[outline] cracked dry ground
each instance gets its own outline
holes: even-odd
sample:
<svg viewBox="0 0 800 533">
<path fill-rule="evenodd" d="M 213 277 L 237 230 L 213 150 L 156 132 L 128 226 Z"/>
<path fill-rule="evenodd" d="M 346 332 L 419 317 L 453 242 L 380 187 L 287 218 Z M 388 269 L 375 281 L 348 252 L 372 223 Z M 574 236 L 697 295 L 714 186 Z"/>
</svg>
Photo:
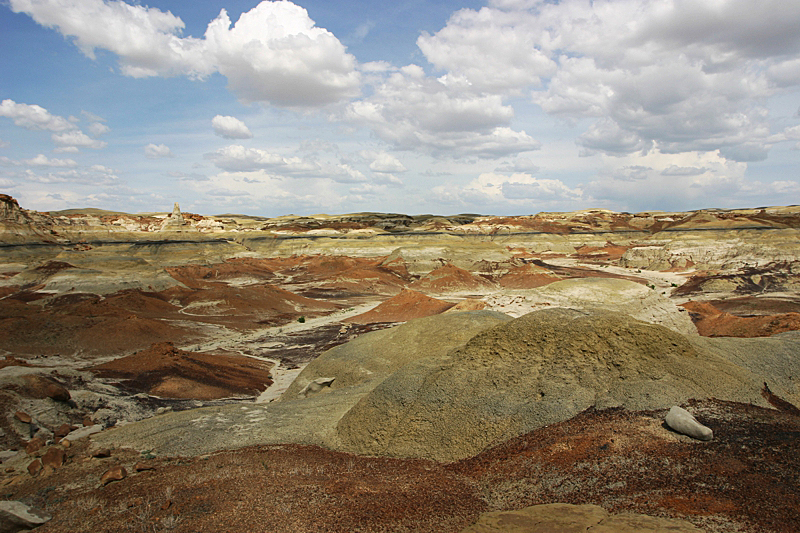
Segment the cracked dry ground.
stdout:
<svg viewBox="0 0 800 533">
<path fill-rule="evenodd" d="M 85 444 L 70 447 L 66 466 L 32 479 L 26 475 L 0 488 L 3 497 L 33 504 L 53 514 L 53 520 L 36 531 L 41 533 L 74 532 L 174 531 L 179 532 L 457 532 L 476 521 L 481 512 L 555 502 L 599 504 L 613 513 L 626 511 L 686 519 L 709 532 L 796 532 L 800 510 L 800 417 L 793 413 L 713 400 L 689 403 L 699 420 L 714 429 L 715 439 L 705 444 L 673 433 L 663 427 L 664 412 L 587 411 L 570 420 L 509 440 L 472 458 L 447 465 L 420 460 L 359 457 L 309 446 L 293 445 L 254 447 L 197 457 L 160 457 L 143 460 L 154 469 L 136 473 L 132 465 L 144 458 L 132 450 L 113 450 L 110 458 L 90 458 Z M 98 479 L 110 466 L 123 464 L 130 473 L 127 478 L 101 487 Z"/>
</svg>

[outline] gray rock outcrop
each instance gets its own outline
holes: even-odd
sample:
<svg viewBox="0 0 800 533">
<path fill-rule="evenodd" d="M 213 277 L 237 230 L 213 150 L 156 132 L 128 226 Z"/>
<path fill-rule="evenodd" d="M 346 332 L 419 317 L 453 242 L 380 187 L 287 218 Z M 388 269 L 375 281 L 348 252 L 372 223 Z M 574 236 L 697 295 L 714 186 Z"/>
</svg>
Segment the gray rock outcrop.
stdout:
<svg viewBox="0 0 800 533">
<path fill-rule="evenodd" d="M 186 224 L 186 222 L 180 210 L 179 204 L 176 202 L 174 205 L 172 213 L 167 217 L 164 220 L 161 227 L 162 230 L 179 229 Z"/>
<path fill-rule="evenodd" d="M 51 519 L 51 516 L 40 510 L 25 504 L 19 501 L 0 501 L 0 533 L 14 533 L 31 530 L 45 523 Z"/>
</svg>

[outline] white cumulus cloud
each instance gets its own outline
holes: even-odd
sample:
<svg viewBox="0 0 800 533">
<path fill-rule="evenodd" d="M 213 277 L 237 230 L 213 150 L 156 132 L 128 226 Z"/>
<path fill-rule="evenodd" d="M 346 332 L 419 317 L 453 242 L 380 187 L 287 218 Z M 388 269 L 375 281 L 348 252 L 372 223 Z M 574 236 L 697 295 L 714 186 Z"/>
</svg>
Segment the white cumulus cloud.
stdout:
<svg viewBox="0 0 800 533">
<path fill-rule="evenodd" d="M 174 157 L 169 147 L 164 144 L 158 144 L 150 143 L 144 147 L 144 153 L 147 158 L 153 159 Z"/>
<path fill-rule="evenodd" d="M 384 152 L 376 153 L 367 152 L 363 154 L 365 157 L 373 159 L 369 166 L 371 171 L 381 173 L 401 173 L 407 171 L 406 167 L 395 157 L 390 154 Z"/>
<path fill-rule="evenodd" d="M 11 10 L 26 13 L 43 26 L 57 29 L 62 35 L 72 38 L 80 50 L 88 57 L 95 58 L 95 49 L 109 50 L 119 56 L 123 74 L 135 77 L 184 74 L 192 76 L 204 76 L 213 72 L 201 39 L 179 37 L 185 23 L 170 12 L 163 12 L 158 9 L 111 0 L 10 0 Z"/>
<path fill-rule="evenodd" d="M 106 125 L 101 122 L 92 122 L 88 127 L 89 131 L 93 135 L 97 136 L 105 134 L 109 132 L 110 128 Z"/>
<path fill-rule="evenodd" d="M 216 166 L 224 171 L 242 173 L 251 172 L 269 172 L 272 177 L 301 178 L 326 178 L 338 183 L 353 183 L 362 182 L 367 179 L 362 172 L 345 163 L 337 162 L 320 162 L 308 157 L 289 156 L 254 148 L 249 148 L 239 145 L 231 145 L 204 156 Z"/>
<path fill-rule="evenodd" d="M 318 164 L 306 161 L 297 157 L 286 157 L 282 155 L 265 151 L 260 149 L 249 148 L 239 145 L 230 145 L 205 156 L 221 169 L 229 171 L 244 171 L 267 170 L 279 174 L 288 174 L 292 175 L 303 174 L 311 174 L 318 175 L 321 169 Z"/>
<path fill-rule="evenodd" d="M 512 107 L 504 104 L 500 95 L 476 94 L 459 79 L 427 77 L 419 66 L 409 65 L 392 74 L 377 86 L 370 97 L 350 104 L 345 111 L 345 119 L 371 129 L 383 140 L 402 150 L 422 150 L 436 155 L 494 157 L 538 149 L 541 144 L 522 131 L 516 131 L 508 127 L 514 114 Z"/>
<path fill-rule="evenodd" d="M 61 132 L 74 129 L 74 124 L 61 116 L 53 115 L 44 108 L 38 105 L 31 105 L 22 103 L 18 103 L 10 99 L 5 99 L 0 104 L 0 116 L 12 119 L 15 125 L 31 130 L 43 130 L 55 132 Z"/>
<path fill-rule="evenodd" d="M 225 10 L 208 26 L 204 45 L 215 62 L 215 69 L 228 78 L 231 89 L 244 101 L 267 101 L 277 105 L 296 107 L 324 105 L 354 97 L 359 93 L 360 76 L 356 68 L 356 60 L 333 34 L 325 29 L 317 27 L 305 9 L 287 1 L 270 2 L 265 0 L 251 10 L 242 14 L 233 26 Z"/>
<path fill-rule="evenodd" d="M 123 74 L 134 77 L 187 75 L 191 78 L 203 78 L 218 72 L 228 78 L 230 88 L 244 101 L 260 101 L 282 106 L 297 107 L 319 106 L 348 99 L 358 94 L 361 81 L 355 59 L 332 33 L 315 25 L 305 9 L 288 1 L 264 1 L 241 15 L 234 24 L 224 9 L 208 26 L 203 38 L 183 37 L 184 22 L 171 12 L 115 0 L 9 0 L 12 11 L 29 14 L 38 24 L 56 29 L 63 35 L 71 38 L 85 55 L 94 59 L 96 49 L 109 50 L 118 56 Z"/>
<path fill-rule="evenodd" d="M 59 146 L 59 150 L 73 152 L 81 148 L 101 149 L 108 145 L 106 142 L 93 139 L 81 131 L 76 130 L 58 134 L 53 134 L 51 137 L 55 144 Z"/>
<path fill-rule="evenodd" d="M 44 154 L 40 154 L 33 158 L 21 161 L 21 163 L 34 166 L 57 167 L 77 167 L 77 162 L 71 159 L 55 159 L 57 158 L 49 159 Z"/>
<path fill-rule="evenodd" d="M 230 116 L 216 115 L 212 120 L 212 126 L 215 134 L 224 138 L 231 139 L 248 139 L 254 136 L 244 122 L 234 117 Z"/>
<path fill-rule="evenodd" d="M 417 39 L 418 46 L 428 60 L 438 68 L 467 79 L 475 89 L 492 92 L 512 90 L 541 85 L 541 77 L 548 77 L 555 73 L 557 67 L 555 61 L 539 49 L 535 34 L 518 30 L 519 19 L 516 14 L 496 11 L 485 8 L 478 11 L 465 9 L 457 11 L 450 19 L 447 26 L 434 35 L 425 33 Z"/>
<path fill-rule="evenodd" d="M 430 62 L 450 75 L 463 77 L 474 89 L 496 93 L 531 89 L 533 99 L 545 112 L 572 120 L 588 118 L 596 121 L 577 139 L 586 154 L 606 153 L 619 156 L 656 148 L 664 153 L 719 150 L 728 158 L 743 161 L 763 160 L 776 139 L 770 134 L 770 122 L 765 100 L 781 91 L 800 87 L 800 4 L 770 0 L 762 4 L 743 0 L 700 2 L 681 0 L 622 0 L 551 2 L 532 0 L 495 0 L 480 10 L 463 9 L 455 13 L 441 31 L 420 37 L 417 44 Z"/>
</svg>

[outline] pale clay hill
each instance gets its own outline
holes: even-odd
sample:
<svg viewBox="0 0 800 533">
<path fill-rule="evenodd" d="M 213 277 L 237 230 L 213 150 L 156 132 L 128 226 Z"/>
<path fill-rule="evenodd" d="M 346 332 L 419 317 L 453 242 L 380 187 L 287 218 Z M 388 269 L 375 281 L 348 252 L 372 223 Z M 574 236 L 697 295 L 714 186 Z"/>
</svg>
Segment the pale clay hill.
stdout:
<svg viewBox="0 0 800 533">
<path fill-rule="evenodd" d="M 13 198 L 0 194 L 0 356 L 0 456 L 5 499 L 40 508 L 50 518 L 40 531 L 118 531 L 122 528 L 187 531 L 573 531 L 791 531 L 791 509 L 800 504 L 800 469 L 790 452 L 800 433 L 800 274 L 800 206 L 633 214 L 599 210 L 506 217 L 466 214 L 447 216 L 365 213 L 267 218 L 238 215 L 208 216 L 181 212 L 130 214 L 87 209 L 42 214 L 21 208 Z M 261 486 L 253 470 L 229 472 L 226 462 L 262 464 L 271 485 L 290 494 L 325 493 L 301 509 L 277 492 L 268 500 L 215 485 L 230 475 L 241 492 Z M 703 443 L 673 432 L 663 422 L 668 408 L 681 404 L 713 428 L 713 440 Z M 394 485 L 374 476 L 387 467 L 403 474 L 417 477 Z M 152 495 L 168 483 L 182 489 L 157 509 Z M 268 467 L 263 457 L 284 453 L 295 468 Z M 268 508 L 275 523 L 249 518 Z M 7 524 L 15 504 L 0 513 L 0 524 Z M 656 461 L 643 468 L 643 452 Z M 128 502 L 111 512 L 111 501 Z"/>
</svg>

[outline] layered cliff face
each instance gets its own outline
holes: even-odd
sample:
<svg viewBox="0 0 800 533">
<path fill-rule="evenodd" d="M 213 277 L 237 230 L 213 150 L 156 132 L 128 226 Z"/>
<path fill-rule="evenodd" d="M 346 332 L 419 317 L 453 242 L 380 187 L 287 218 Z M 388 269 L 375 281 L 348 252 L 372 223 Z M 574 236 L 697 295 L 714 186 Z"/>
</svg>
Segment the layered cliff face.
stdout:
<svg viewBox="0 0 800 533">
<path fill-rule="evenodd" d="M 5 222 L 12 222 L 19 223 L 24 221 L 24 216 L 22 211 L 19 206 L 18 202 L 10 196 L 4 194 L 0 194 L 0 221 Z"/>
</svg>

